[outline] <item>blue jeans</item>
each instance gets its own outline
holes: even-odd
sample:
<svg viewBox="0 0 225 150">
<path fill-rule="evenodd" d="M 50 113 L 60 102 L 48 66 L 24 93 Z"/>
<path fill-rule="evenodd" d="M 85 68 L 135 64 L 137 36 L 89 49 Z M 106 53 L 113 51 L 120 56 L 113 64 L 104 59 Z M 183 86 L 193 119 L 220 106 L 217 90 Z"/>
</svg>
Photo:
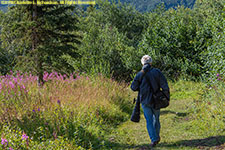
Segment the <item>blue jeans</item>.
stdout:
<svg viewBox="0 0 225 150">
<path fill-rule="evenodd" d="M 154 142 L 158 140 L 159 140 L 160 136 L 159 137 L 160 131 L 160 122 L 159 118 L 160 114 L 160 110 L 156 110 L 152 107 L 151 106 L 146 104 L 142 104 L 142 109 L 143 107 L 144 114 L 146 121 L 148 133 L 152 142 Z"/>
</svg>

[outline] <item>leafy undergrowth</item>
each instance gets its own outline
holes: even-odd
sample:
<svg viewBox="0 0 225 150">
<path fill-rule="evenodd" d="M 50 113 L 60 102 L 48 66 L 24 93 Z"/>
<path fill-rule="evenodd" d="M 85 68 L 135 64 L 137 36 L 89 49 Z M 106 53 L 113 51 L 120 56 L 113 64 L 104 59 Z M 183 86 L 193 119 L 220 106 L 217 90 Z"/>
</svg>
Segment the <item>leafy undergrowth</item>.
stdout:
<svg viewBox="0 0 225 150">
<path fill-rule="evenodd" d="M 21 74 L 2 76 L 0 78 L 0 125 L 1 145 L 2 149 L 69 149 L 73 150 L 88 149 L 106 149 L 104 148 L 111 143 L 104 136 L 112 132 L 117 125 L 129 119 L 129 114 L 131 113 L 130 90 L 128 90 L 127 85 L 123 83 L 119 84 L 111 79 L 107 79 L 99 75 L 98 77 L 79 76 L 78 74 L 72 74 L 68 77 L 55 72 L 50 74 L 46 73 L 44 75 L 45 84 L 41 87 L 36 86 L 37 77 L 29 74 Z"/>
</svg>

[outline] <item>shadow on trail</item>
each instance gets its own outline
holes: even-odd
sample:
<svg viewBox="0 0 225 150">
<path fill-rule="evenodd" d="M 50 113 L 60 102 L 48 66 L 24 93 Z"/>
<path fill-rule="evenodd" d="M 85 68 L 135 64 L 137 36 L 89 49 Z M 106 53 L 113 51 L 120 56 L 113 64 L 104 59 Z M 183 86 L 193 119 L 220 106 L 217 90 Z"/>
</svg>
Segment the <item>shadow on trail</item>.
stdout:
<svg viewBox="0 0 225 150">
<path fill-rule="evenodd" d="M 169 110 L 164 110 L 160 112 L 160 115 L 170 114 L 174 114 L 178 116 L 179 117 L 184 117 L 188 115 L 190 113 L 177 112 Z"/>
<path fill-rule="evenodd" d="M 156 148 L 163 149 L 170 148 L 179 149 L 179 147 L 190 147 L 202 149 L 208 149 L 223 150 L 225 149 L 225 136 L 213 136 L 211 137 L 210 137 L 202 139 L 185 140 L 183 140 L 173 143 L 169 144 L 165 143 L 161 143 L 155 148 L 153 149 L 158 149 Z M 145 147 L 146 147 L 146 145 L 139 145 L 140 149 L 136 149 L 139 150 L 143 150 L 140 148 Z"/>
<path fill-rule="evenodd" d="M 114 150 L 130 150 L 128 149 L 137 150 L 151 150 L 150 146 L 148 145 L 150 144 L 135 145 L 122 144 L 116 143 L 111 143 L 112 145 L 112 147 L 107 147 L 107 149 Z"/>
<path fill-rule="evenodd" d="M 182 140 L 175 143 L 173 145 L 185 146 L 192 147 L 200 147 L 198 148 L 205 147 L 216 147 L 220 148 L 218 147 L 223 146 L 224 149 L 225 147 L 225 136 L 213 136 L 211 137 L 210 137 L 202 139 L 185 140 Z"/>
<path fill-rule="evenodd" d="M 170 148 L 179 150 L 181 146 L 182 147 L 190 147 L 202 149 L 222 150 L 224 150 L 225 148 L 225 136 L 213 136 L 211 137 L 210 137 L 202 139 L 184 140 L 179 141 L 174 143 L 159 143 L 156 147 L 152 148 L 148 145 L 151 143 L 138 145 L 132 145 L 134 146 L 123 144 L 125 145 L 123 145 L 116 143 L 112 144 L 115 146 L 111 147 L 114 150 L 123 150 L 127 149 L 127 150 L 131 149 L 138 150 L 162 150 Z"/>
</svg>

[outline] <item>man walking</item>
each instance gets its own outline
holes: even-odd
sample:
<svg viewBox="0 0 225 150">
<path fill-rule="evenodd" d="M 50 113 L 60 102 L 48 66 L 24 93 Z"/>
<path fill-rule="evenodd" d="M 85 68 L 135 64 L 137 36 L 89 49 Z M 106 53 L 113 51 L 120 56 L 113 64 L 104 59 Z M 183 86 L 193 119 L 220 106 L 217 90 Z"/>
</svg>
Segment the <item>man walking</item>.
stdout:
<svg viewBox="0 0 225 150">
<path fill-rule="evenodd" d="M 152 63 L 152 59 L 149 55 L 144 55 L 141 60 L 141 62 L 143 66 L 141 71 L 137 73 L 131 85 L 131 89 L 134 91 L 139 91 L 139 97 L 142 107 L 146 121 L 147 129 L 149 135 L 151 140 L 151 142 L 150 146 L 153 147 L 159 143 L 160 139 L 160 119 L 159 121 L 160 114 L 160 110 L 157 110 L 153 108 L 153 101 L 152 96 L 154 91 L 155 92 L 161 88 L 165 94 L 169 97 L 169 89 L 167 81 L 165 77 L 159 69 L 153 68 L 151 67 Z M 150 80 L 151 84 L 147 82 Z M 151 85 L 152 87 L 149 86 Z"/>
</svg>

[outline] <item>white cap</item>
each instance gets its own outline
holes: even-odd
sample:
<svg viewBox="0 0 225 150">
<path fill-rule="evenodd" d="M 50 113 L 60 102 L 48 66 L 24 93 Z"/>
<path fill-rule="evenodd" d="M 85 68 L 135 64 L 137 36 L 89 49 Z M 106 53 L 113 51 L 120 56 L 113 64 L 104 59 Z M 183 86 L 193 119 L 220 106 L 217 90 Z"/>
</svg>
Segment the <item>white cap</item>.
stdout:
<svg viewBox="0 0 225 150">
<path fill-rule="evenodd" d="M 152 58 L 148 55 L 144 55 L 141 60 L 142 65 L 146 64 L 147 63 L 152 63 Z"/>
</svg>

